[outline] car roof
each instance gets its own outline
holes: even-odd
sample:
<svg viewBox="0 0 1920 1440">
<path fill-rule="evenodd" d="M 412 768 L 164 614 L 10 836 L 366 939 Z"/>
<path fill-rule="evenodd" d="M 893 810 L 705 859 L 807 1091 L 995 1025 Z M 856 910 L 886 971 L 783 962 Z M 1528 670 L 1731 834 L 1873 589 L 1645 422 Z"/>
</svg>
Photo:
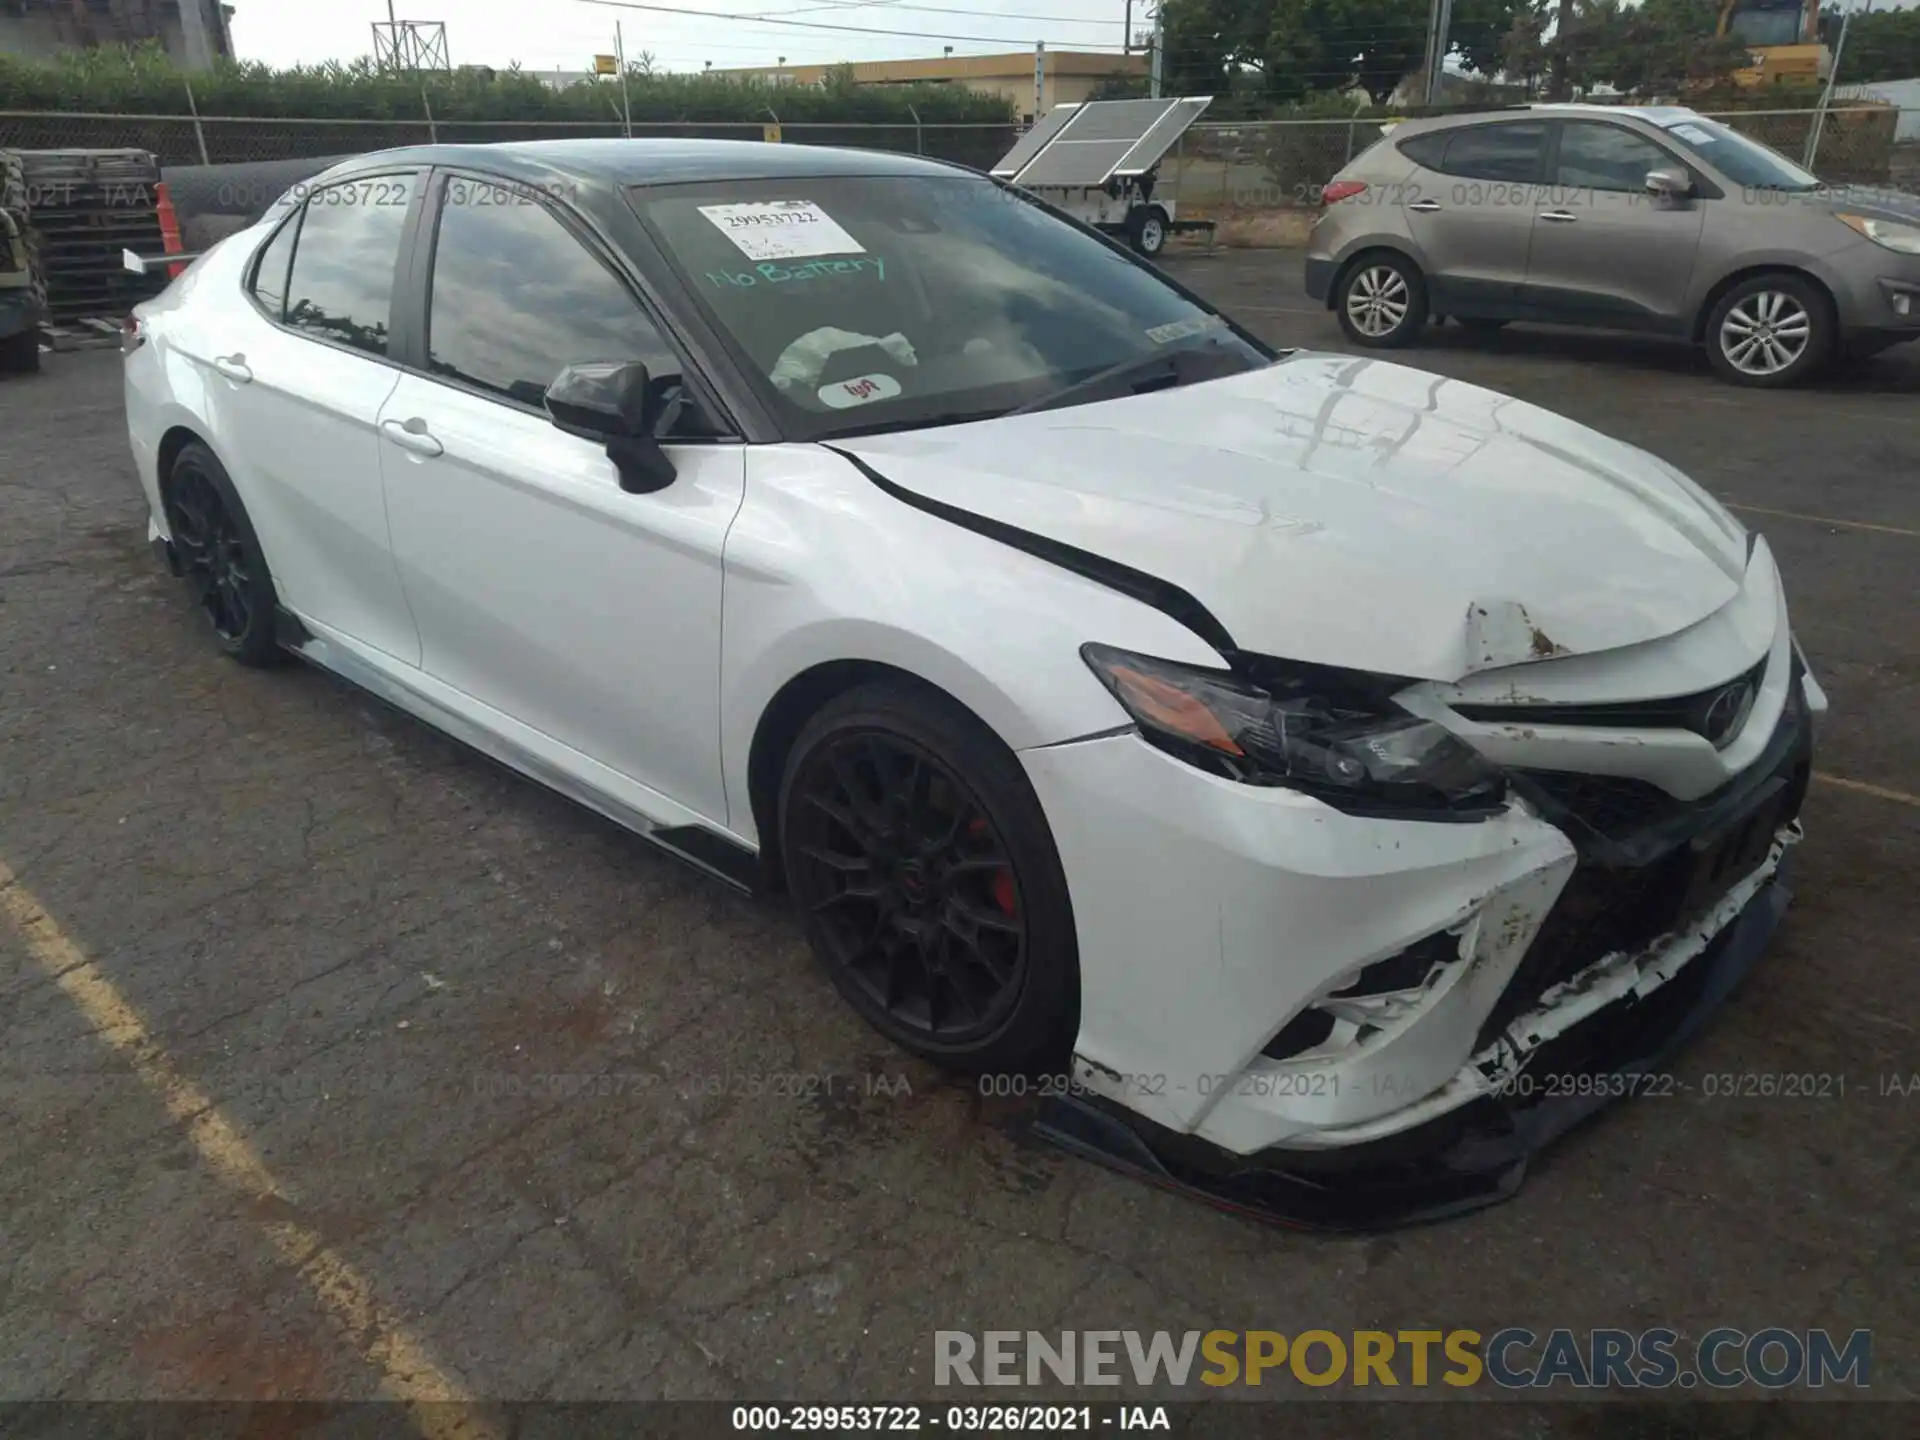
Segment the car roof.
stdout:
<svg viewBox="0 0 1920 1440">
<path fill-rule="evenodd" d="M 948 176 L 969 171 L 948 162 L 888 152 L 845 148 L 697 138 L 584 138 L 475 144 L 434 144 L 377 151 L 356 156 L 315 177 L 313 184 L 366 169 L 398 164 L 472 166 L 534 184 L 562 178 L 600 185 L 636 185 L 819 176 Z"/>
<path fill-rule="evenodd" d="M 1537 115 L 1576 115 L 1603 118 L 1627 118 L 1638 119 L 1664 128 L 1686 120 L 1703 118 L 1696 111 L 1680 106 L 1619 105 L 1575 102 L 1557 102 L 1490 107 L 1406 120 L 1395 126 L 1394 133 L 1418 133 L 1460 125 L 1511 122 Z"/>
</svg>

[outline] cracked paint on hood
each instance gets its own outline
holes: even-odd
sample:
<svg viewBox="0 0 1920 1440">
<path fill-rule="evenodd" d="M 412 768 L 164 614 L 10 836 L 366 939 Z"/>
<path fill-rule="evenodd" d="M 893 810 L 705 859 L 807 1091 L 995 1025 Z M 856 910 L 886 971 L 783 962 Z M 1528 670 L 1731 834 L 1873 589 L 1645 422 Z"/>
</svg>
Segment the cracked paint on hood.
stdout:
<svg viewBox="0 0 1920 1440">
<path fill-rule="evenodd" d="M 1242 648 L 1292 659 L 1449 682 L 1486 668 L 1635 645 L 1679 631 L 1719 609 L 1737 594 L 1745 564 L 1745 531 L 1695 485 L 1656 457 L 1540 408 L 1480 387 L 1376 360 L 1303 352 L 1262 370 L 1169 391 L 1001 419 L 837 441 L 906 491 L 1115 560 L 1187 590 L 1213 613 Z"/>
</svg>

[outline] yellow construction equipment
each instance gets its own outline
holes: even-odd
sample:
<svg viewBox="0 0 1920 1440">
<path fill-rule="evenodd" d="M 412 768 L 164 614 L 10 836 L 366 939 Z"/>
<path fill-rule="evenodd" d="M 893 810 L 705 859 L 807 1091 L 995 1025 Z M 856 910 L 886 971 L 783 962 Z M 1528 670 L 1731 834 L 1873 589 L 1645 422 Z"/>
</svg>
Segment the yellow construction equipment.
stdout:
<svg viewBox="0 0 1920 1440">
<path fill-rule="evenodd" d="M 1752 62 L 1747 68 L 1734 72 L 1731 78 L 1742 86 L 1754 87 L 1787 84 L 1806 86 L 1824 81 L 1830 71 L 1831 53 L 1819 36 L 1819 0 L 1722 0 L 1716 34 L 1722 37 L 1731 36 L 1747 44 Z"/>
</svg>

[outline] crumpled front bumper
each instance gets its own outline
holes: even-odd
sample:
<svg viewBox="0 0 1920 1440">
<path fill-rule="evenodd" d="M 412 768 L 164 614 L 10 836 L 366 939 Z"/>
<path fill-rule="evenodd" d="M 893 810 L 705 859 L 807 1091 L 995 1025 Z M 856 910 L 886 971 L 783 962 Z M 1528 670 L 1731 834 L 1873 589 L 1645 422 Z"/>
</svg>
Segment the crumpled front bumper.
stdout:
<svg viewBox="0 0 1920 1440">
<path fill-rule="evenodd" d="M 1533 1051 L 1529 1069 L 1559 1080 L 1553 1095 L 1486 1094 L 1419 1126 L 1377 1140 L 1329 1150 L 1278 1148 L 1240 1157 L 1195 1136 L 1172 1131 L 1110 1101 L 1082 1093 L 1046 1100 L 1032 1123 L 1031 1134 L 1079 1155 L 1234 1212 L 1299 1228 L 1335 1231 L 1371 1230 L 1441 1219 L 1497 1203 L 1518 1191 L 1534 1153 L 1616 1099 L 1637 1093 L 1665 1093 L 1641 1082 L 1658 1074 L 1724 1002 L 1763 953 L 1791 898 L 1788 854 L 1698 956 L 1657 989 L 1603 1009 Z M 1592 1075 L 1591 1087 L 1565 1084 L 1565 1077 Z"/>
</svg>

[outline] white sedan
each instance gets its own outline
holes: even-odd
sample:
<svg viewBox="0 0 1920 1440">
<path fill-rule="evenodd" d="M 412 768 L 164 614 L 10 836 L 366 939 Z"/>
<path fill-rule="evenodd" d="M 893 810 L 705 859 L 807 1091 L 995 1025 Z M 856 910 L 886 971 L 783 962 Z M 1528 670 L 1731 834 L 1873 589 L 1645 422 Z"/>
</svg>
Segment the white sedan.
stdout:
<svg viewBox="0 0 1920 1440">
<path fill-rule="evenodd" d="M 736 884 L 785 886 L 826 972 L 861 1016 L 904 1049 L 1050 1101 L 1042 1125 L 1059 1141 L 1223 1201 L 1318 1224 L 1364 1224 L 1456 1209 L 1510 1192 L 1533 1148 L 1608 1096 L 1631 1093 L 1754 961 L 1778 916 L 1822 697 L 1792 639 L 1774 556 L 1687 477 L 1648 454 L 1501 394 L 1368 358 L 1272 350 L 1148 265 L 1015 189 L 911 156 L 703 141 L 585 141 L 387 151 L 337 165 L 198 261 L 127 328 L 128 426 L 157 544 L 233 657 L 257 665 L 292 650 Z"/>
</svg>

